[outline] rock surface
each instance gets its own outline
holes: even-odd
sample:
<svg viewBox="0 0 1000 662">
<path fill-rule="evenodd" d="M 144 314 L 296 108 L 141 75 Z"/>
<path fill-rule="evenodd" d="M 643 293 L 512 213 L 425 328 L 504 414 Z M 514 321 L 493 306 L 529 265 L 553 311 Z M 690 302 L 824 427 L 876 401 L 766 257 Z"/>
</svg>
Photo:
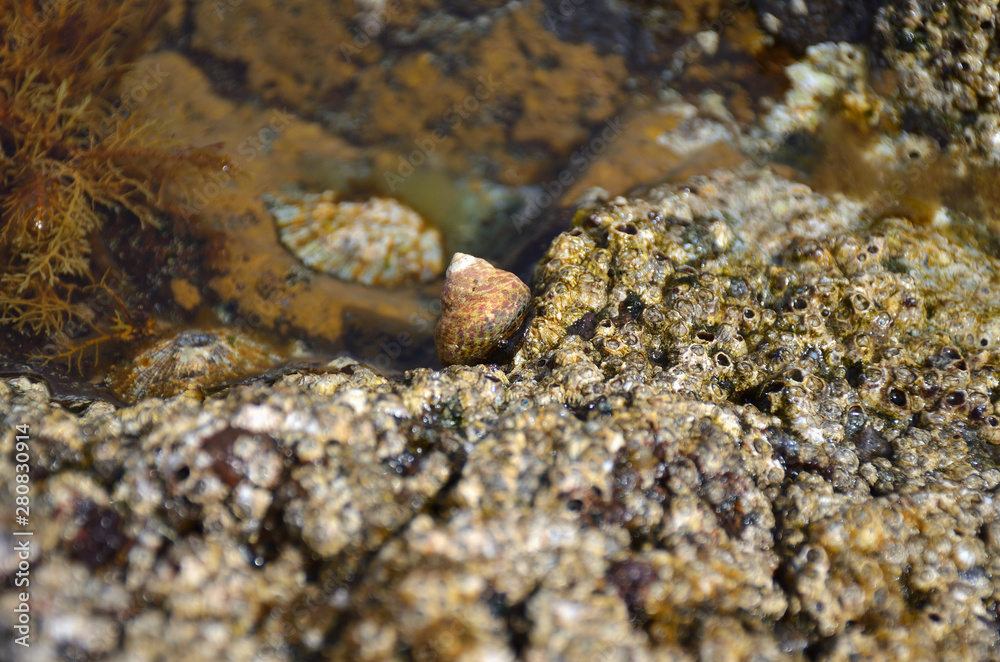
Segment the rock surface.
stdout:
<svg viewBox="0 0 1000 662">
<path fill-rule="evenodd" d="M 999 18 L 996 2 L 974 2 L 916 0 L 907 2 L 888 2 L 875 21 L 875 45 L 888 76 L 896 82 L 895 96 L 901 106 L 904 129 L 932 136 L 942 145 L 956 143 L 995 164 L 1000 160 L 997 138 L 1000 127 L 1000 101 L 997 94 L 1000 81 L 1000 58 L 997 53 L 996 25 Z"/>
<path fill-rule="evenodd" d="M 753 0 L 753 5 L 764 28 L 777 36 L 795 52 L 802 55 L 809 46 L 826 42 L 843 42 L 862 43 L 868 40 L 876 14 L 886 0 Z"/>
<path fill-rule="evenodd" d="M 933 228 L 898 218 L 867 219 L 861 205 L 841 197 L 826 198 L 766 170 L 718 173 L 577 211 L 572 229 L 557 238 L 534 273 L 531 325 L 510 365 L 417 369 L 394 381 L 343 359 L 322 370 L 237 386 L 203 400 L 187 394 L 119 409 L 101 401 L 71 412 L 52 401 L 44 385 L 19 377 L 0 381 L 2 501 L 13 503 L 15 424 L 29 424 L 32 438 L 32 611 L 38 639 L 20 659 L 353 660 L 698 660 L 997 659 L 997 602 L 1000 595 L 999 421 L 994 413 L 1000 333 L 1000 265 L 974 227 L 945 212 Z M 0 624 L 10 629 L 15 595 L 9 587 L 0 596 Z"/>
</svg>

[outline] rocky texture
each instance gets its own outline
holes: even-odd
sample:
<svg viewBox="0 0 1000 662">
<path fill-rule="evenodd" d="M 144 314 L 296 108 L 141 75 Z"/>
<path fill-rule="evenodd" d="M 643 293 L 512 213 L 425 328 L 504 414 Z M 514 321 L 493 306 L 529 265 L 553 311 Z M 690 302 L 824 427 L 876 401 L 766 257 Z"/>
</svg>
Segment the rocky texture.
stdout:
<svg viewBox="0 0 1000 662">
<path fill-rule="evenodd" d="M 790 85 L 780 101 L 747 132 L 742 142 L 748 151 L 768 155 L 779 160 L 783 157 L 803 162 L 803 142 L 822 150 L 826 143 L 813 137 L 834 118 L 854 119 L 864 126 L 879 118 L 875 108 L 881 103 L 869 90 L 867 83 L 868 67 L 862 50 L 847 43 L 834 44 L 830 43 L 809 47 L 806 56 L 784 69 Z"/>
<path fill-rule="evenodd" d="M 710 87 L 734 97 L 755 97 L 776 87 L 747 56 L 760 50 L 763 35 L 748 1 L 701 0 L 684 2 L 548 0 L 459 2 L 455 0 L 336 0 L 320 4 L 298 0 L 278 6 L 261 0 L 200 0 L 189 3 L 187 20 L 191 30 L 188 53 L 226 94 L 259 101 L 316 121 L 374 157 L 371 185 L 386 195 L 400 196 L 430 220 L 434 218 L 406 198 L 418 192 L 410 173 L 430 170 L 468 176 L 473 187 L 498 183 L 509 186 L 531 185 L 563 168 L 571 153 L 625 109 L 643 106 L 643 96 L 663 90 L 663 80 L 684 77 L 700 91 Z M 703 66 L 718 54 L 724 66 Z"/>
<path fill-rule="evenodd" d="M 565 41 L 590 43 L 602 54 L 612 53 L 622 55 L 633 69 L 662 69 L 670 66 L 679 48 L 695 33 L 709 31 L 719 32 L 732 23 L 735 12 L 745 12 L 750 8 L 747 1 L 729 3 L 722 0 L 697 0 L 684 2 L 636 0 L 598 0 L 587 2 L 580 0 L 541 0 L 545 10 L 542 25 Z M 720 19 L 724 11 L 726 18 Z"/>
<path fill-rule="evenodd" d="M 543 183 L 543 191 L 559 191 L 559 185 L 568 184 L 562 199 L 568 201 L 578 201 L 591 187 L 599 186 L 613 196 L 650 182 L 669 180 L 684 180 L 694 172 L 704 172 L 741 163 L 747 157 L 736 149 L 736 138 L 739 134 L 738 122 L 725 107 L 720 95 L 707 93 L 698 99 L 698 106 L 676 97 L 667 99 L 647 109 L 631 113 L 608 125 L 586 145 L 574 151 L 568 167 L 560 174 L 560 179 Z M 532 212 L 531 203 L 522 212 L 526 217 Z"/>
<path fill-rule="evenodd" d="M 860 127 L 878 128 L 882 138 L 898 136 L 902 132 L 932 139 L 944 150 L 966 164 L 994 167 L 1000 160 L 1000 103 L 997 91 L 1000 84 L 1000 60 L 996 43 L 997 3 L 920 0 L 881 0 L 787 1 L 755 0 L 760 27 L 790 47 L 799 60 L 785 69 L 792 87 L 779 106 L 806 111 L 813 101 L 824 101 L 827 107 L 820 114 L 841 114 Z M 763 119 L 763 128 L 771 132 L 775 127 L 765 126 L 776 119 L 773 112 Z M 840 55 L 854 53 L 850 62 L 830 57 L 839 51 Z M 787 123 L 794 116 L 777 118 Z"/>
<path fill-rule="evenodd" d="M 628 73 L 622 55 L 600 55 L 592 45 L 565 43 L 542 25 L 542 3 L 484 3 L 473 8 L 465 3 L 356 2 L 345 0 L 329 3 L 295 2 L 291 8 L 257 0 L 242 0 L 220 12 L 216 2 L 195 2 L 191 12 L 193 49 L 214 59 L 237 63 L 244 75 L 235 77 L 245 93 L 322 121 L 332 131 L 358 143 L 383 147 L 377 161 L 376 185 L 386 187 L 385 174 L 403 177 L 430 159 L 437 168 L 485 175 L 508 184 L 528 184 L 587 137 L 592 127 L 611 117 L 627 100 L 622 87 Z M 419 162 L 411 162 L 411 153 L 419 153 Z"/>
<path fill-rule="evenodd" d="M 875 27 L 875 44 L 880 56 L 880 63 L 896 86 L 895 94 L 900 104 L 904 128 L 933 136 L 943 145 L 955 141 L 996 163 L 999 159 L 1000 103 L 997 90 L 1000 83 L 1000 62 L 996 42 L 997 8 L 994 2 L 975 2 L 914 0 L 888 2 L 879 15 Z"/>
<path fill-rule="evenodd" d="M 762 25 L 768 32 L 777 36 L 796 53 L 801 55 L 809 46 L 826 42 L 842 42 L 867 43 L 875 17 L 885 0 L 754 0 L 753 4 Z"/>
<path fill-rule="evenodd" d="M 318 374 L 291 374 L 200 399 L 184 395 L 119 409 L 98 401 L 75 414 L 51 402 L 44 386 L 17 377 L 0 382 L 0 407 L 6 421 L 0 456 L 4 503 L 11 503 L 13 425 L 31 424 L 36 643 L 23 659 L 266 659 L 726 660 L 995 659 L 1000 545 L 996 397 L 1000 263 L 974 246 L 984 239 L 955 216 L 943 213 L 935 227 L 920 227 L 902 218 L 868 219 L 854 201 L 823 197 L 767 171 L 726 172 L 581 210 L 538 267 L 525 343 L 509 365 L 414 370 L 393 381 L 343 359 Z M 9 628 L 13 593 L 0 594 L 0 622 Z"/>
</svg>

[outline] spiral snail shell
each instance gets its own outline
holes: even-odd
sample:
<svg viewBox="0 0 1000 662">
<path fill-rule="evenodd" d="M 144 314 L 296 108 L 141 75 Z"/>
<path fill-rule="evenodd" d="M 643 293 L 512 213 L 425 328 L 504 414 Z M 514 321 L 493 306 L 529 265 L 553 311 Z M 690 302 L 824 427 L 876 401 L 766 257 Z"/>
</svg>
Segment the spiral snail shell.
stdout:
<svg viewBox="0 0 1000 662">
<path fill-rule="evenodd" d="M 448 268 L 440 297 L 441 305 L 441 317 L 435 329 L 435 344 L 440 361 L 445 365 L 461 364 L 469 365 L 486 361 L 501 345 L 515 334 L 526 316 L 530 299 L 530 289 L 516 275 L 495 267 L 485 260 L 463 253 L 456 253 Z"/>
</svg>

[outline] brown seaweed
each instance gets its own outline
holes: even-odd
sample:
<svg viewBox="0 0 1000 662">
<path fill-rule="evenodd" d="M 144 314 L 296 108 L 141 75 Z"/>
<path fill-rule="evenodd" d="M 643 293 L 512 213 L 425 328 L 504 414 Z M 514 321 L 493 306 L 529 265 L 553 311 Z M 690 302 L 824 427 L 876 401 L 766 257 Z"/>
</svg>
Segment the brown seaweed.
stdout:
<svg viewBox="0 0 1000 662">
<path fill-rule="evenodd" d="M 136 120 L 134 92 L 119 90 L 124 75 L 149 40 L 150 32 L 167 7 L 162 0 L 141 2 L 0 0 L 0 189 L 0 321 L 9 340 L 12 334 L 48 342 L 59 337 L 69 357 L 77 350 L 72 337 L 85 337 L 84 348 L 103 338 L 130 339 L 140 330 L 128 303 L 136 298 L 121 296 L 128 279 L 106 279 L 106 272 L 97 273 L 91 256 L 109 217 L 125 215 L 141 228 L 187 222 L 180 213 L 186 183 L 223 164 L 222 157 L 212 149 L 181 146 L 158 135 L 151 124 Z"/>
</svg>

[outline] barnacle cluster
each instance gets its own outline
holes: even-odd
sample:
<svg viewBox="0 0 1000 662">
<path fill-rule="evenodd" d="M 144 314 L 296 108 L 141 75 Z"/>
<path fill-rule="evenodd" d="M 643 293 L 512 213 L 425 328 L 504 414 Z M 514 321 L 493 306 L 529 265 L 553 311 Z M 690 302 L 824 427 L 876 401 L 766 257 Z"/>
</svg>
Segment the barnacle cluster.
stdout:
<svg viewBox="0 0 1000 662">
<path fill-rule="evenodd" d="M 615 581 L 649 631 L 673 642 L 694 624 L 684 612 L 699 595 L 676 557 L 712 538 L 728 550 L 714 564 L 701 565 L 703 550 L 685 557 L 700 567 L 698 581 L 715 592 L 715 615 L 742 608 L 827 639 L 834 658 L 851 650 L 903 659 L 983 658 L 992 635 L 997 509 L 979 492 L 1000 482 L 1000 419 L 994 411 L 1000 365 L 1000 264 L 975 222 L 942 208 L 931 227 L 900 217 L 869 217 L 863 205 L 840 196 L 826 198 L 764 169 L 723 172 L 577 211 L 572 229 L 557 238 L 535 272 L 534 314 L 510 379 L 554 390 L 577 415 L 591 421 L 624 416 L 649 394 L 673 393 L 705 406 L 686 405 L 689 418 L 674 431 L 634 416 L 613 473 L 617 481 L 580 497 L 583 509 L 604 522 L 621 520 L 635 541 L 656 535 L 668 552 L 652 547 L 624 561 Z M 727 588 L 723 567 L 740 567 L 750 549 L 765 552 L 751 563 L 770 570 L 763 579 L 741 567 L 744 589 Z M 724 430 L 739 440 L 741 459 L 732 465 L 717 437 Z M 741 644 L 772 650 L 773 641 L 740 637 Z M 683 426 L 693 424 L 702 439 L 689 448 Z M 739 417 L 728 422 L 707 405 L 712 402 Z M 701 637 L 717 638 L 705 620 Z M 580 477 L 566 474 L 566 485 L 579 484 Z M 774 593 L 774 576 L 785 590 Z M 714 516 L 693 515 L 707 507 Z"/>
<path fill-rule="evenodd" d="M 526 334 L 527 356 L 543 355 L 572 336 L 582 337 L 604 371 L 640 370 L 668 390 L 718 402 L 752 403 L 779 418 L 806 441 L 855 445 L 868 457 L 873 443 L 883 453 L 904 442 L 913 429 L 940 429 L 951 437 L 989 444 L 1000 440 L 991 395 L 998 384 L 996 347 L 1000 339 L 1000 300 L 993 289 L 998 281 L 994 257 L 957 241 L 975 226 L 955 214 L 944 214 L 937 228 L 920 227 L 903 218 L 865 218 L 860 204 L 837 198 L 817 204 L 806 187 L 762 173 L 736 194 L 728 190 L 729 175 L 696 179 L 685 189 L 653 189 L 642 203 L 614 203 L 598 213 L 579 211 L 572 230 L 559 237 L 537 271 L 536 318 Z M 765 203 L 777 221 L 763 223 Z"/>
<path fill-rule="evenodd" d="M 178 208 L 175 202 L 185 180 L 220 164 L 220 156 L 210 149 L 186 149 L 158 139 L 150 126 L 134 119 L 138 94 L 118 86 L 166 6 L 165 2 L 107 2 L 4 0 L 0 8 L 0 169 L 0 323 L 25 335 L 58 334 L 71 324 L 111 334 L 113 321 L 127 319 L 131 310 L 114 287 L 101 279 L 107 266 L 94 270 L 91 258 L 95 238 L 111 215 L 124 215 L 140 226 L 162 226 Z M 102 305 L 95 295 L 111 290 L 113 295 Z"/>
<path fill-rule="evenodd" d="M 915 0 L 907 3 L 886 3 L 876 18 L 874 45 L 891 76 L 899 81 L 894 90 L 904 128 L 928 135 L 942 144 L 958 143 L 970 148 L 970 153 L 984 156 L 994 164 L 1000 160 L 996 139 L 1000 124 L 1000 103 L 997 93 L 1000 82 L 1000 58 L 997 54 L 996 28 L 1000 15 L 995 3 L 976 0 L 970 2 Z"/>
</svg>

